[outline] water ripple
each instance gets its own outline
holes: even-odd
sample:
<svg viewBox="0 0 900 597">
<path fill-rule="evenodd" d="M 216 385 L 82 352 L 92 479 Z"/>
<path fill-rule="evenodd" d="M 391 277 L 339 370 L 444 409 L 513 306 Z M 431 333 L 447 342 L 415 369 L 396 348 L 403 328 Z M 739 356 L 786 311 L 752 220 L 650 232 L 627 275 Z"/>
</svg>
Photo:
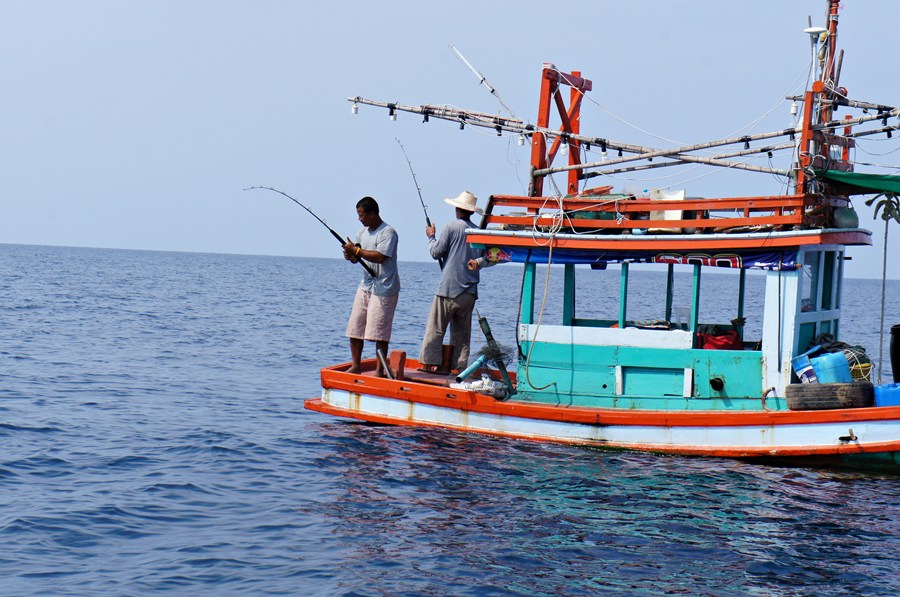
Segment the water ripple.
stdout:
<svg viewBox="0 0 900 597">
<path fill-rule="evenodd" d="M 333 419 L 301 409 L 301 398 L 320 395 L 318 365 L 348 359 L 348 346 L 341 335 L 358 275 L 344 261 L 55 248 L 0 245 L 0 284 L 4 284 L 6 324 L 0 327 L 3 373 L 0 389 L 0 574 L 3 594 L 135 595 L 167 591 L 178 594 L 559 596 L 563 595 L 900 595 L 895 555 L 900 544 L 900 486 L 896 475 L 600 451 L 483 437 L 427 429 L 387 427 Z M 415 355 L 436 279 L 433 264 L 403 264 L 404 287 L 391 346 Z M 513 345 L 514 314 L 498 308 L 520 281 L 515 270 L 500 267 L 486 275 L 479 302 L 501 342 Z M 889 291 L 893 313 L 900 312 L 900 287 Z M 868 322 L 872 310 L 862 305 L 853 316 Z M 860 298 L 880 293 L 860 281 Z M 320 292 L 324 274 L 335 291 Z M 871 345 L 877 334 L 859 340 Z"/>
</svg>

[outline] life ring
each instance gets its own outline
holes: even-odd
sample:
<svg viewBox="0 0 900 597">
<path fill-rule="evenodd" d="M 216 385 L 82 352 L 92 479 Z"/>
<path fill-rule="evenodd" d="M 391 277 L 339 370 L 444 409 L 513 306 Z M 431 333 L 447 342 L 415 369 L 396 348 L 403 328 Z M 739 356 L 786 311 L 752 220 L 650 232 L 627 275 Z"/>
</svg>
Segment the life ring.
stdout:
<svg viewBox="0 0 900 597">
<path fill-rule="evenodd" d="M 792 410 L 816 410 L 869 407 L 874 404 L 874 385 L 869 382 L 854 382 L 852 383 L 814 383 L 810 384 L 802 383 L 788 385 L 785 391 L 788 408 Z"/>
</svg>

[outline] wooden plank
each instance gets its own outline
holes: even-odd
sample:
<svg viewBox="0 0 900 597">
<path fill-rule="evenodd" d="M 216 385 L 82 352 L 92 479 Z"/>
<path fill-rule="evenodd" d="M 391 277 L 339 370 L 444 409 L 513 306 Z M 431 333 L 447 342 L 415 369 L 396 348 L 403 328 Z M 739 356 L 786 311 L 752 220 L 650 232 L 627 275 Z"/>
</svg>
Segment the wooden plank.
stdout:
<svg viewBox="0 0 900 597">
<path fill-rule="evenodd" d="M 491 205 L 535 209 L 556 209 L 607 212 L 641 212 L 675 210 L 704 211 L 731 210 L 739 209 L 766 210 L 781 208 L 800 207 L 813 204 L 806 201 L 804 195 L 745 197 L 719 198 L 695 198 L 676 201 L 654 200 L 636 198 L 632 199 L 623 196 L 580 198 L 534 197 L 495 195 L 491 197 Z"/>
<path fill-rule="evenodd" d="M 566 218 L 563 228 L 570 229 L 604 229 L 693 228 L 722 229 L 753 226 L 778 225 L 797 225 L 803 223 L 803 214 L 798 211 L 790 215 L 754 216 L 743 218 L 709 218 L 685 220 L 648 220 L 626 219 L 622 220 L 570 218 Z M 514 226 L 527 230 L 536 227 L 550 228 L 558 224 L 558 219 L 547 216 L 492 216 L 490 223 Z"/>
<path fill-rule="evenodd" d="M 871 245 L 871 233 L 866 230 L 834 232 L 823 231 L 814 235 L 792 235 L 784 236 L 767 233 L 756 234 L 678 235 L 657 235 L 649 238 L 642 235 L 584 235 L 574 238 L 556 236 L 552 240 L 554 248 L 594 251 L 623 250 L 640 250 L 652 252 L 677 251 L 701 252 L 705 250 L 724 250 L 786 248 L 832 244 L 855 245 Z M 467 235 L 470 244 L 532 248 L 539 247 L 546 248 L 551 239 L 546 235 L 539 236 L 537 241 L 531 236 L 501 236 L 474 232 Z"/>
</svg>

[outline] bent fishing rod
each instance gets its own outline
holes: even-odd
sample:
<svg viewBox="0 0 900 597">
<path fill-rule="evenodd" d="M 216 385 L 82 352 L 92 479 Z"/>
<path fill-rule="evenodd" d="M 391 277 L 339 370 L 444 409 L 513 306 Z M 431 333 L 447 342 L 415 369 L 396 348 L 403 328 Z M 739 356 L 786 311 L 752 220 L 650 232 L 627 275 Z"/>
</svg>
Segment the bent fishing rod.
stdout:
<svg viewBox="0 0 900 597">
<path fill-rule="evenodd" d="M 295 198 L 280 190 L 271 187 L 263 186 L 252 186 L 243 190 L 269 190 L 280 194 L 288 198 L 301 207 L 314 217 L 318 221 L 329 230 L 329 231 L 338 241 L 343 246 L 347 243 L 345 240 L 322 219 L 306 206 Z M 360 259 L 358 262 L 372 277 L 377 277 L 377 275 L 373 269 Z"/>
<path fill-rule="evenodd" d="M 432 223 L 428 215 L 427 208 L 424 202 L 418 182 L 410 161 L 400 140 L 395 137 L 396 140 L 406 160 L 411 174 L 425 215 L 426 225 L 431 228 Z M 439 257 L 438 263 L 442 271 L 444 267 L 444 259 Z"/>
</svg>

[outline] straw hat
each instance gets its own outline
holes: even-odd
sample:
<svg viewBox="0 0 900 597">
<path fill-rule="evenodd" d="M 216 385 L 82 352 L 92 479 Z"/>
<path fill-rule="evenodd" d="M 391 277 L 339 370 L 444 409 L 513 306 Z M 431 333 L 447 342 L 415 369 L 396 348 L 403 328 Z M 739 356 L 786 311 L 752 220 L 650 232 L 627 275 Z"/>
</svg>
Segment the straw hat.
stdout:
<svg viewBox="0 0 900 597">
<path fill-rule="evenodd" d="M 468 191 L 464 191 L 455 198 L 445 198 L 444 201 L 450 205 L 464 210 L 477 213 L 482 214 L 483 210 L 477 206 L 477 197 Z"/>
</svg>

